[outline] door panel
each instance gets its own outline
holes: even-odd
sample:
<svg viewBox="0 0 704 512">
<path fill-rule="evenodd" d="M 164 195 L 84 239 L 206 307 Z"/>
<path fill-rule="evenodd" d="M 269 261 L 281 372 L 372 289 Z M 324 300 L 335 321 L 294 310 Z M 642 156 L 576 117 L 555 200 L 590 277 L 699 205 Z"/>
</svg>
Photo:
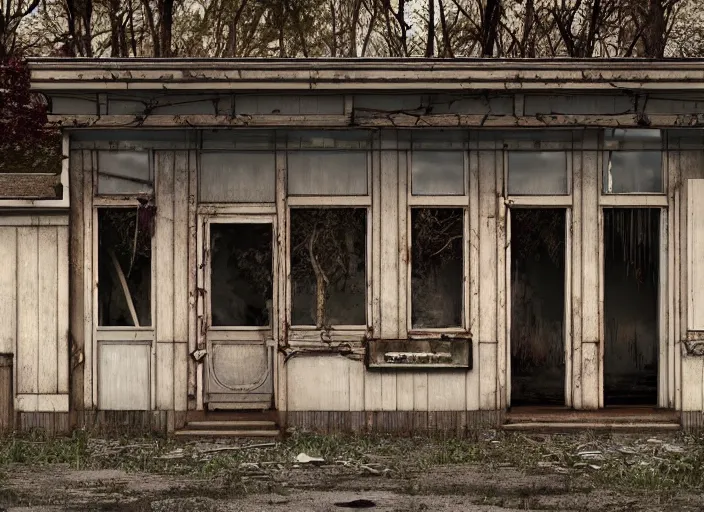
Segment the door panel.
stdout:
<svg viewBox="0 0 704 512">
<path fill-rule="evenodd" d="M 271 407 L 273 395 L 273 324 L 275 317 L 273 268 L 275 231 L 272 217 L 266 216 L 244 217 L 213 217 L 204 222 L 205 265 L 206 345 L 207 349 L 205 401 L 210 409 L 262 409 Z"/>
</svg>

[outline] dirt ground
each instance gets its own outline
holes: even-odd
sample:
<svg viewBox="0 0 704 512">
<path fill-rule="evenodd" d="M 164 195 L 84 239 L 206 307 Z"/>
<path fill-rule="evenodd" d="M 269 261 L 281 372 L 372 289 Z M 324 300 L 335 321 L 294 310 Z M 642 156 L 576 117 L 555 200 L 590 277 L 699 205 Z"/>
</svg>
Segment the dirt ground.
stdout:
<svg viewBox="0 0 704 512">
<path fill-rule="evenodd" d="M 79 447 L 69 440 L 65 460 L 60 462 L 62 450 L 47 441 L 20 440 L 4 446 L 13 457 L 0 458 L 0 510 L 17 511 L 293 511 L 340 511 L 358 509 L 386 511 L 511 511 L 515 510 L 620 511 L 704 510 L 704 495 L 701 491 L 701 441 L 663 438 L 551 439 L 516 436 L 476 441 L 425 439 L 404 440 L 378 439 L 372 441 L 318 436 L 257 448 L 227 444 L 196 444 L 182 445 L 150 440 L 89 440 Z M 315 460 L 300 457 L 300 449 L 306 449 Z"/>
</svg>

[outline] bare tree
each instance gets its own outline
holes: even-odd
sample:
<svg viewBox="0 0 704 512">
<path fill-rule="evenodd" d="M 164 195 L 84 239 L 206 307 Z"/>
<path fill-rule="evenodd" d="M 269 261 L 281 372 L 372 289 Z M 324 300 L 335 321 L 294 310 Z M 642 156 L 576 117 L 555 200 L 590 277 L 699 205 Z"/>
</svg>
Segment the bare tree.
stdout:
<svg viewBox="0 0 704 512">
<path fill-rule="evenodd" d="M 28 16 L 34 12 L 40 4 L 40 0 L 32 0 L 30 1 L 18 0 L 14 2 L 11 0 L 5 0 L 4 5 L 0 2 L 0 59 L 4 59 L 11 55 L 17 53 L 17 35 L 20 23 Z"/>
</svg>

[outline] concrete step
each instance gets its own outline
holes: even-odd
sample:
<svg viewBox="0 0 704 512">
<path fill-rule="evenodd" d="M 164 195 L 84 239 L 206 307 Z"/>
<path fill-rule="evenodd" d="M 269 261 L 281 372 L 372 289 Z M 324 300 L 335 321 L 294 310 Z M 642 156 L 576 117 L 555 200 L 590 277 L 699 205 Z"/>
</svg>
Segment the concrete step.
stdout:
<svg viewBox="0 0 704 512">
<path fill-rule="evenodd" d="M 202 421 L 192 421 L 187 423 L 186 428 L 192 430 L 275 430 L 277 429 L 275 421 L 263 420 L 204 420 Z"/>
<path fill-rule="evenodd" d="M 595 431 L 641 432 L 666 431 L 670 432 L 679 430 L 681 427 L 679 423 L 675 422 L 628 422 L 594 421 L 585 422 L 573 421 L 566 422 L 550 421 L 545 422 L 529 422 L 507 423 L 502 428 L 506 431 L 553 432 L 576 432 L 588 430 Z"/>
<path fill-rule="evenodd" d="M 276 438 L 280 436 L 280 431 L 277 429 L 273 430 L 238 430 L 216 429 L 212 430 L 198 429 L 189 429 L 185 429 L 174 432 L 174 435 L 179 438 Z"/>
</svg>

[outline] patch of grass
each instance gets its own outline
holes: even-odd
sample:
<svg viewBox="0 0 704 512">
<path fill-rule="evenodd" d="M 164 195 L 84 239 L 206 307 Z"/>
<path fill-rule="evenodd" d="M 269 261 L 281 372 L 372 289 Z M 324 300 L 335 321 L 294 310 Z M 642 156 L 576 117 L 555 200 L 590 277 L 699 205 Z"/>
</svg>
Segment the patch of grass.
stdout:
<svg viewBox="0 0 704 512">
<path fill-rule="evenodd" d="M 153 436 L 110 439 L 97 438 L 77 430 L 71 437 L 50 438 L 40 432 L 0 438 L 0 483 L 13 464 L 35 465 L 66 464 L 75 469 L 119 469 L 123 471 L 185 476 L 210 480 L 217 479 L 231 494 L 241 494 L 262 485 L 270 485 L 265 476 L 277 472 L 279 463 L 284 470 L 290 469 L 299 453 L 325 458 L 326 464 L 334 464 L 338 473 L 375 475 L 373 471 L 364 474 L 363 466 L 369 466 L 382 473 L 408 480 L 408 493 L 418 492 L 412 478 L 435 466 L 473 464 L 481 471 L 490 471 L 499 467 L 511 467 L 523 472 L 553 474 L 584 488 L 585 483 L 607 489 L 667 493 L 685 490 L 695 492 L 704 491 L 704 439 L 684 436 L 669 437 L 666 442 L 650 443 L 643 437 L 622 437 L 590 434 L 576 435 L 533 436 L 513 433 L 494 433 L 477 438 L 461 438 L 438 435 L 401 437 L 379 434 L 352 435 L 348 434 L 325 435 L 297 432 L 273 447 L 213 452 L 209 453 L 202 447 Z M 585 458 L 584 452 L 595 451 L 600 455 L 594 459 Z M 263 480 L 257 480 L 257 468 L 262 468 Z"/>
<path fill-rule="evenodd" d="M 87 436 L 78 430 L 70 438 L 54 438 L 44 435 L 42 431 L 33 431 L 26 435 L 0 438 L 0 467 L 15 463 L 21 463 L 35 465 L 58 464 L 68 464 L 76 468 L 82 468 L 88 456 L 87 443 Z"/>
</svg>

